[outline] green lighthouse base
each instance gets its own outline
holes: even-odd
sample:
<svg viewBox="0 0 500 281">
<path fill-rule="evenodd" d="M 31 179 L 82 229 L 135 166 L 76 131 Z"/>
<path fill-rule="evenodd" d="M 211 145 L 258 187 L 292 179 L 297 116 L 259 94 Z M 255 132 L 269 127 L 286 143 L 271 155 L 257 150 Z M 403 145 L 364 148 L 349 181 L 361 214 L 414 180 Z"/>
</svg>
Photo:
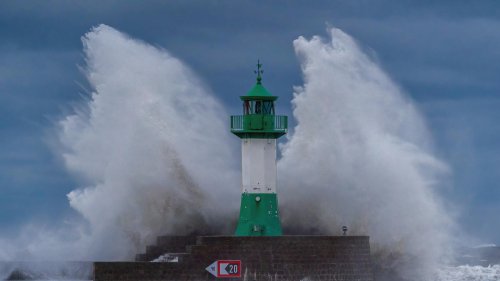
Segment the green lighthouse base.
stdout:
<svg viewBox="0 0 500 281">
<path fill-rule="evenodd" d="M 241 200 L 240 215 L 238 224 L 236 229 L 235 236 L 282 236 L 282 231 L 281 224 L 279 219 L 279 215 L 277 197 L 276 193 L 243 193 Z"/>
</svg>

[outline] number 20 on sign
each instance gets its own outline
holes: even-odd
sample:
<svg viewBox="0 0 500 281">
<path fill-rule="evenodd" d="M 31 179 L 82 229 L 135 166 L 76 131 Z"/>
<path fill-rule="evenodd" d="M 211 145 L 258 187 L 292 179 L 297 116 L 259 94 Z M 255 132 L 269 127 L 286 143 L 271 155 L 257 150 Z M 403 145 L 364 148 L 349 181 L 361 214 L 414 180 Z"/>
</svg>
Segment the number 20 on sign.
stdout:
<svg viewBox="0 0 500 281">
<path fill-rule="evenodd" d="M 216 277 L 221 278 L 230 278 L 228 277 L 236 278 L 241 277 L 241 260 L 217 260 L 207 267 L 206 270 Z"/>
</svg>

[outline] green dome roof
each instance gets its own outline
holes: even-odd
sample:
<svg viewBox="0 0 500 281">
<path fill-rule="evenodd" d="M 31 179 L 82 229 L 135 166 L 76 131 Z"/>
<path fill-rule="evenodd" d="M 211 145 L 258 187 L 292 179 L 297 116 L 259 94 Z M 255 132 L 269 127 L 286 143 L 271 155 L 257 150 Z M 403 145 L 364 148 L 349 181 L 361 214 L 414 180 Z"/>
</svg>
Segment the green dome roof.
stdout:
<svg viewBox="0 0 500 281">
<path fill-rule="evenodd" d="M 245 96 L 243 96 L 239 97 L 243 100 L 276 100 L 278 96 L 274 96 L 270 93 L 263 87 L 261 83 L 258 82 Z"/>
<path fill-rule="evenodd" d="M 265 89 L 262 85 L 262 78 L 261 74 L 264 72 L 260 69 L 262 65 L 259 60 L 257 66 L 258 68 L 256 72 L 257 74 L 256 84 L 245 96 L 241 96 L 239 97 L 243 100 L 273 100 L 273 101 L 277 99 L 277 96 L 274 96 Z"/>
<path fill-rule="evenodd" d="M 261 85 L 263 84 L 257 83 L 247 94 L 247 96 L 262 96 L 266 97 L 273 96 Z"/>
</svg>

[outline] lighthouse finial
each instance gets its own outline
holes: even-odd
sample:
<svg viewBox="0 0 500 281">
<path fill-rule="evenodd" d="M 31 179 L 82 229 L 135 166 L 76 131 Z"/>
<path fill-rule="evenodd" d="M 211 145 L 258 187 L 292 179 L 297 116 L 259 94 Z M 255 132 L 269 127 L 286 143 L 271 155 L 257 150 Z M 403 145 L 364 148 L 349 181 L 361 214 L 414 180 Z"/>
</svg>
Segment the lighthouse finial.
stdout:
<svg viewBox="0 0 500 281">
<path fill-rule="evenodd" d="M 257 70 L 253 72 L 257 74 L 257 84 L 261 84 L 262 76 L 260 75 L 264 73 L 263 72 L 262 65 L 264 65 L 260 63 L 260 60 L 258 60 L 257 66 Z"/>
</svg>

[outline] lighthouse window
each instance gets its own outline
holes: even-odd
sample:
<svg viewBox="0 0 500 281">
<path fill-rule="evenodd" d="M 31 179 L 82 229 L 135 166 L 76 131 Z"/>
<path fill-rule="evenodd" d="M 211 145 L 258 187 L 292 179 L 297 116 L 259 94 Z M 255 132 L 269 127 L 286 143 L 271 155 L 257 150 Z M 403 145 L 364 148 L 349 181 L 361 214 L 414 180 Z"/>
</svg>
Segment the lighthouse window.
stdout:
<svg viewBox="0 0 500 281">
<path fill-rule="evenodd" d="M 255 113 L 257 114 L 261 114 L 262 112 L 262 102 L 260 101 L 256 101 L 255 104 Z"/>
<path fill-rule="evenodd" d="M 243 102 L 243 113 L 244 115 L 255 114 L 272 114 L 274 115 L 275 110 L 273 101 L 261 101 L 263 100 L 251 101 L 247 100 Z"/>
<path fill-rule="evenodd" d="M 247 101 L 244 101 L 243 105 L 243 109 L 244 115 L 252 114 L 251 113 L 251 105 L 250 101 L 246 100 Z"/>
<path fill-rule="evenodd" d="M 266 114 L 274 114 L 274 103 L 271 101 L 263 101 L 263 113 Z"/>
</svg>

